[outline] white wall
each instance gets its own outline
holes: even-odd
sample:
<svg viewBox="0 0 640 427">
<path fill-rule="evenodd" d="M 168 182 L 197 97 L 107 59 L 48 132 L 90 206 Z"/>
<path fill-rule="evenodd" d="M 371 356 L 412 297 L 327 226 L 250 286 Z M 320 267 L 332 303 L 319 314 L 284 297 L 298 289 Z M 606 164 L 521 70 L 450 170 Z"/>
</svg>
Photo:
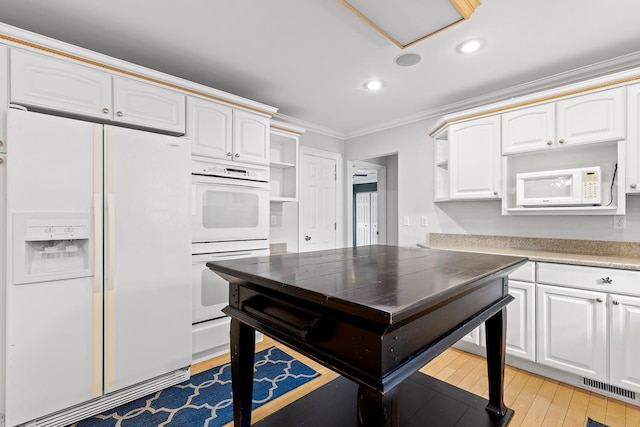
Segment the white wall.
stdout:
<svg viewBox="0 0 640 427">
<path fill-rule="evenodd" d="M 447 233 L 516 236 L 619 241 L 640 241 L 640 196 L 627 196 L 626 230 L 613 229 L 613 216 L 502 216 L 500 201 L 472 202 L 455 202 L 433 203 L 433 139 L 426 133 L 435 122 L 434 118 L 347 140 L 345 144 L 345 160 L 357 160 L 381 156 L 398 151 L 398 244 L 411 246 L 427 240 L 427 233 Z M 428 227 L 422 227 L 419 220 L 422 215 L 428 215 Z M 410 226 L 402 225 L 404 215 L 410 217 Z"/>
<path fill-rule="evenodd" d="M 419 242 L 425 242 L 430 227 L 421 227 L 421 216 L 426 215 L 433 211 L 432 178 L 431 160 L 433 151 L 428 141 L 427 131 L 436 120 L 422 121 L 345 141 L 345 161 L 363 160 L 397 154 L 397 165 L 387 164 L 388 186 L 388 205 L 390 199 L 397 195 L 397 206 L 396 217 L 388 215 L 388 240 L 391 244 L 394 240 L 393 232 L 397 233 L 397 245 L 414 245 Z M 410 225 L 404 226 L 403 220 L 405 216 L 409 217 Z M 392 181 L 397 175 L 397 182 Z"/>
<path fill-rule="evenodd" d="M 299 248 L 298 237 L 298 226 L 299 218 L 297 202 L 279 202 L 270 204 L 270 243 L 287 243 L 287 252 L 298 252 Z M 344 143 L 341 139 L 310 131 L 306 131 L 300 138 L 300 146 L 304 146 L 326 151 L 343 154 L 344 148 Z M 346 220 L 343 217 L 342 221 Z"/>
</svg>

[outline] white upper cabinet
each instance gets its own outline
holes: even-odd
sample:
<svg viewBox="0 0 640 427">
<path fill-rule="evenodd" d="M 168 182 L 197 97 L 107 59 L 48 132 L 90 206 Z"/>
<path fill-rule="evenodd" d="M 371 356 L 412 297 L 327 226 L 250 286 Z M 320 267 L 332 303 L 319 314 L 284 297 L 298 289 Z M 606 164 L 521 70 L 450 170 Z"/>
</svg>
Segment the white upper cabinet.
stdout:
<svg viewBox="0 0 640 427">
<path fill-rule="evenodd" d="M 113 121 L 153 129 L 161 130 L 176 134 L 185 134 L 185 95 L 156 85 L 118 76 L 86 66 L 71 62 L 17 49 L 11 49 L 11 75 L 10 92 L 11 102 L 36 109 L 59 111 L 66 115 L 74 115 L 97 118 L 102 121 Z"/>
<path fill-rule="evenodd" d="M 269 136 L 270 118 L 254 113 L 237 109 L 211 101 L 190 97 L 188 101 L 188 125 L 187 134 L 191 139 L 193 155 L 202 156 L 218 159 L 266 166 L 269 162 Z"/>
<path fill-rule="evenodd" d="M 625 88 L 616 88 L 561 100 L 557 104 L 557 131 L 556 135 L 559 144 L 568 145 L 616 140 L 625 138 Z"/>
<path fill-rule="evenodd" d="M 198 98 L 189 97 L 187 116 L 188 121 L 187 134 L 191 139 L 192 149 L 192 154 L 222 159 L 231 159 L 232 153 L 232 123 L 233 109 L 228 106 L 214 102 L 205 100 Z"/>
<path fill-rule="evenodd" d="M 543 104 L 507 112 L 502 115 L 502 128 L 503 132 L 502 147 L 502 154 L 508 154 L 549 149 L 566 146 L 623 139 L 625 135 L 624 121 L 625 97 L 625 88 L 612 89 L 569 98 L 553 103 Z"/>
<path fill-rule="evenodd" d="M 236 161 L 264 165 L 269 165 L 269 141 L 270 119 L 260 115 L 241 110 L 234 110 L 233 115 L 233 160 Z"/>
<path fill-rule="evenodd" d="M 185 134 L 185 98 L 184 94 L 166 89 L 162 87 L 141 82 L 136 80 L 115 76 L 113 76 L 113 96 L 114 121 L 141 126 L 154 129 L 161 129 L 179 134 Z"/>
<path fill-rule="evenodd" d="M 11 49 L 11 81 L 10 90 L 11 102 L 32 107 L 56 110 L 84 116 L 106 119 L 111 119 L 111 74 L 73 63 L 17 49 Z"/>
<path fill-rule="evenodd" d="M 501 188 L 500 127 L 500 115 L 477 119 L 452 125 L 449 130 L 449 157 L 448 164 L 450 195 L 450 200 L 479 199 L 499 199 Z"/>
<path fill-rule="evenodd" d="M 555 104 L 549 103 L 512 111 L 502 114 L 502 154 L 514 153 L 532 151 L 552 148 L 555 137 Z"/>
<path fill-rule="evenodd" d="M 630 194 L 640 194 L 640 84 L 636 84 L 628 87 L 628 119 L 627 162 L 626 192 Z"/>
</svg>

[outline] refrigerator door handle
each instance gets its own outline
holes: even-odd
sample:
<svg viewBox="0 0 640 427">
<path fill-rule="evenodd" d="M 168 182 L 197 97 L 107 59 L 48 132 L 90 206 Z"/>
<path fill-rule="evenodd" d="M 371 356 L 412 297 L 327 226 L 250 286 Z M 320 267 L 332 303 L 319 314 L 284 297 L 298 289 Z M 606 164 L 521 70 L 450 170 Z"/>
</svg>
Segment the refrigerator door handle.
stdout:
<svg viewBox="0 0 640 427">
<path fill-rule="evenodd" d="M 102 259 L 103 255 L 102 248 L 103 243 L 102 232 L 103 226 L 102 219 L 102 177 L 103 173 L 102 160 L 102 144 L 103 138 L 101 125 L 94 125 L 93 142 L 93 229 L 92 237 L 93 241 L 93 339 L 92 347 L 93 355 L 93 381 L 92 393 L 94 398 L 102 395 L 102 361 L 103 347 L 102 343 L 103 339 L 102 327 L 103 305 L 103 282 Z"/>
<path fill-rule="evenodd" d="M 113 158 L 111 135 L 111 128 L 105 125 L 105 147 L 106 209 L 106 227 L 107 231 L 106 242 L 106 281 L 105 322 L 105 392 L 111 392 L 114 388 L 115 368 L 114 364 L 115 356 L 115 310 L 114 306 L 115 266 L 115 238 L 115 208 Z"/>
</svg>

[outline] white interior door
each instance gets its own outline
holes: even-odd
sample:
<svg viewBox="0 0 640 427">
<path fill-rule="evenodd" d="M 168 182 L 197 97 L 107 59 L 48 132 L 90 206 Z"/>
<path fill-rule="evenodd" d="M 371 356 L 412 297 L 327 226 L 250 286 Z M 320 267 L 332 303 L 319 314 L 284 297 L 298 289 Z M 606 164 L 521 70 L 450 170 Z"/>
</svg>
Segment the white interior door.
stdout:
<svg viewBox="0 0 640 427">
<path fill-rule="evenodd" d="M 316 250 L 331 249 L 336 247 L 337 237 L 337 217 L 336 206 L 337 184 L 337 160 L 333 158 L 320 156 L 308 153 L 302 153 L 302 180 L 301 207 L 302 211 L 301 220 L 301 234 L 302 240 L 300 246 L 300 252 Z"/>
<path fill-rule="evenodd" d="M 370 212 L 371 222 L 370 220 L 371 244 L 378 244 L 378 196 L 377 192 L 370 192 Z"/>
<path fill-rule="evenodd" d="M 371 245 L 371 193 L 367 192 L 365 193 L 356 193 L 356 246 Z"/>
</svg>

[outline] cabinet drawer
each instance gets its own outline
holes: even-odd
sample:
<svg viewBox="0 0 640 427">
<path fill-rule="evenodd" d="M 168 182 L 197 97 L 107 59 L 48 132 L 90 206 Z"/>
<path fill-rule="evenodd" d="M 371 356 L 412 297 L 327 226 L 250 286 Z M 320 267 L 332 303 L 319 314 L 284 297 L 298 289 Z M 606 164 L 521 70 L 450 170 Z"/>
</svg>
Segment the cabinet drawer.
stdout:
<svg viewBox="0 0 640 427">
<path fill-rule="evenodd" d="M 529 282 L 535 282 L 535 262 L 529 261 L 523 265 L 509 274 L 509 279 L 522 281 Z"/>
<path fill-rule="evenodd" d="M 223 353 L 229 351 L 230 335 L 230 318 L 226 317 L 220 319 L 216 319 L 209 321 L 196 324 L 192 326 L 192 352 L 194 356 L 203 352 L 218 352 Z"/>
<path fill-rule="evenodd" d="M 537 282 L 546 284 L 559 285 L 603 292 L 614 292 L 623 294 L 640 296 L 640 271 L 612 269 L 606 268 L 547 263 L 538 262 L 538 275 Z"/>
</svg>

